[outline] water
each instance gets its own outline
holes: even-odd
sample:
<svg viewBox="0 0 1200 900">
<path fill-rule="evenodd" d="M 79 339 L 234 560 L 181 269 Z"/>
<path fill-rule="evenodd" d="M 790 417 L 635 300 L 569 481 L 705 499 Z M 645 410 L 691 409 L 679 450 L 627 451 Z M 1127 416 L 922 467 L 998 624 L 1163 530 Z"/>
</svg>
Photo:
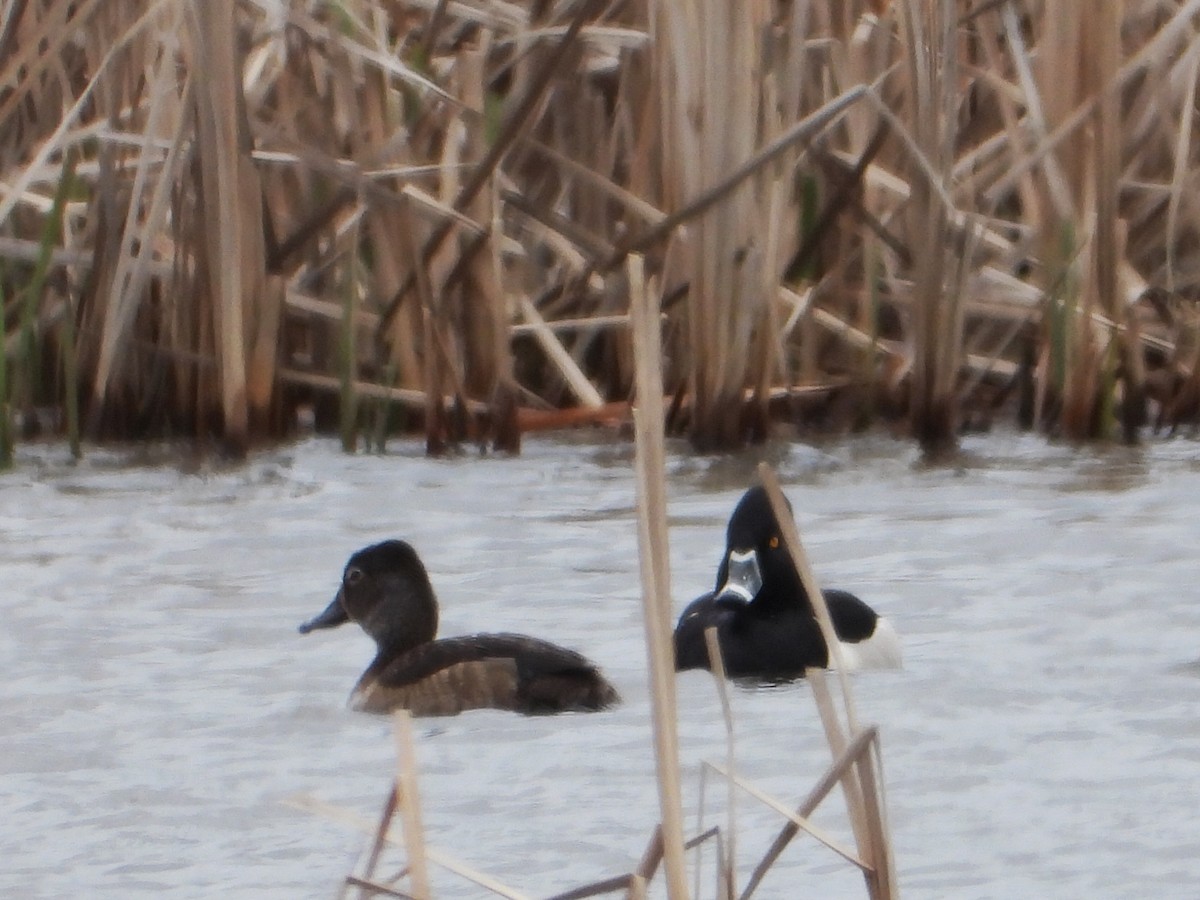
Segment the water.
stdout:
<svg viewBox="0 0 1200 900">
<path fill-rule="evenodd" d="M 299 637 L 294 628 L 328 603 L 349 552 L 388 535 L 409 538 L 423 555 L 443 604 L 442 634 L 515 629 L 563 642 L 599 661 L 626 698 L 616 712 L 531 719 L 486 710 L 417 724 L 424 818 L 430 845 L 535 897 L 631 868 L 657 818 L 640 608 L 631 449 L 627 444 L 532 440 L 520 459 L 428 461 L 411 445 L 385 457 L 346 457 L 322 441 L 267 454 L 242 468 L 195 471 L 98 452 L 74 468 L 55 451 L 27 451 L 18 471 L 0 477 L 0 659 L 5 660 L 0 699 L 0 895 L 33 897 L 333 897 L 365 841 L 351 826 L 288 804 L 304 796 L 374 819 L 395 767 L 388 721 L 346 711 L 343 700 L 372 652 L 368 639 L 351 627 Z M 920 468 L 909 445 L 880 440 L 767 450 L 796 508 L 808 552 L 823 583 L 855 590 L 892 618 L 905 638 L 906 669 L 854 677 L 860 717 L 881 726 L 897 867 L 906 898 L 1194 897 L 1200 870 L 1200 596 L 1196 595 L 1200 445 L 1176 441 L 1138 450 L 1069 451 L 1026 438 L 992 437 L 968 445 L 974 461 L 958 470 Z M 806 685 L 733 692 L 739 771 L 786 803 L 798 803 L 830 760 Z M 668 463 L 675 609 L 710 585 L 729 511 L 752 476 L 757 455 L 718 461 L 674 454 Z M 694 828 L 700 760 L 724 760 L 724 730 L 710 677 L 689 672 L 678 678 L 686 810 Z M 800 837 L 766 879 L 760 897 L 863 898 L 862 880 L 828 850 Z M 744 794 L 737 802 L 742 879 L 782 821 Z M 815 821 L 849 845 L 843 810 L 835 794 Z M 434 868 L 439 897 L 477 897 L 483 893 Z M 724 822 L 723 789 L 708 789 L 708 824 Z"/>
</svg>

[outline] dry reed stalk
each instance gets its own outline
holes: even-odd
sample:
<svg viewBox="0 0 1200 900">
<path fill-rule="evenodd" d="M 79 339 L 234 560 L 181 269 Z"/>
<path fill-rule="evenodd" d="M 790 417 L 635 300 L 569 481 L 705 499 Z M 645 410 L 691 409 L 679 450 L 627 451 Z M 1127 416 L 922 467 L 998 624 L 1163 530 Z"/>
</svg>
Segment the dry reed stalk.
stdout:
<svg viewBox="0 0 1200 900">
<path fill-rule="evenodd" d="M 1141 45 L 1127 60 L 1116 77 L 1104 88 L 1108 91 L 1120 91 L 1154 65 L 1155 60 L 1172 57 L 1178 44 L 1189 39 L 1195 17 L 1200 13 L 1200 0 L 1187 0 L 1178 4 L 1176 9 L 1145 44 Z M 1093 116 L 1099 99 L 1098 94 L 1077 107 L 1055 129 L 1045 132 L 1036 145 L 1015 161 L 1008 172 L 991 186 L 985 199 L 991 204 L 1012 190 L 1013 184 L 1031 170 L 1044 165 L 1049 166 L 1048 157 L 1056 152 L 1062 142 L 1073 136 L 1080 127 Z M 1000 9 L 1012 25 L 1008 35 L 1010 40 L 1019 42 L 1020 23 L 1006 2 Z M 1037 90 L 1026 91 L 1030 98 L 1037 97 Z M 1024 59 L 1026 54 L 1018 54 L 1018 60 Z"/>
<path fill-rule="evenodd" d="M 796 820 L 789 820 L 753 872 L 738 900 L 747 900 L 753 894 L 771 866 L 790 842 L 802 828 L 800 822 L 807 821 L 823 800 L 839 783 L 843 783 L 845 775 L 877 736 L 876 726 L 869 726 L 856 734 L 842 752 L 837 757 L 799 805 L 795 813 Z"/>
<path fill-rule="evenodd" d="M 194 57 L 197 67 L 197 154 L 200 166 L 206 238 L 203 244 L 214 315 L 224 440 L 242 453 L 248 447 L 250 425 L 247 386 L 247 345 L 248 307 L 254 308 L 261 296 L 266 266 L 262 246 L 261 196 L 256 173 L 239 136 L 240 66 L 235 49 L 234 0 L 195 0 L 189 5 Z"/>
<path fill-rule="evenodd" d="M 726 767 L 707 762 L 705 766 L 770 809 L 774 811 L 841 857 L 861 869 L 870 869 L 870 865 L 851 849 L 844 846 L 836 839 L 804 817 L 795 812 L 783 803 Z"/>
<path fill-rule="evenodd" d="M 1138 430 L 1147 420 L 1143 353 L 1136 326 L 1121 295 L 1120 266 L 1126 257 L 1125 230 L 1120 220 L 1121 144 L 1121 124 L 1120 103 L 1116 94 L 1101 87 L 1096 126 L 1095 155 L 1096 237 L 1094 284 L 1100 309 L 1119 326 L 1131 323 L 1124 330 L 1120 353 L 1120 366 L 1124 371 L 1124 391 L 1119 418 L 1127 442 L 1135 442 Z M 1092 35 L 1094 45 L 1090 54 L 1091 77 L 1094 83 L 1105 86 L 1117 77 L 1121 62 L 1121 31 L 1124 7 L 1124 0 L 1115 0 L 1098 8 Z M 1105 374 L 1104 405 L 1107 412 L 1115 396 L 1118 361 L 1112 360 Z M 1188 114 L 1190 118 L 1192 102 L 1188 99 Z M 1195 94 L 1194 80 L 1188 93 Z"/>
<path fill-rule="evenodd" d="M 1091 131 L 1077 131 L 1065 139 L 1060 151 L 1076 210 L 1075 217 L 1051 222 L 1042 240 L 1052 264 L 1046 275 L 1058 289 L 1051 295 L 1055 308 L 1058 341 L 1051 344 L 1052 353 L 1057 348 L 1056 367 L 1062 378 L 1062 430 L 1071 437 L 1082 438 L 1110 432 L 1116 363 L 1108 346 L 1092 327 L 1098 310 L 1119 321 L 1124 307 L 1118 298 L 1118 268 L 1124 247 L 1119 245 L 1118 184 L 1121 173 L 1117 99 L 1109 88 L 1120 72 L 1121 3 L 1107 4 L 1097 15 L 1071 19 L 1067 3 L 1047 11 L 1041 88 L 1047 100 L 1047 116 L 1052 125 L 1067 118 L 1074 109 L 1087 104 L 1097 110 Z M 1139 371 L 1135 369 L 1127 386 L 1130 420 L 1138 418 L 1136 399 L 1140 394 Z"/>
<path fill-rule="evenodd" d="M 598 409 L 604 406 L 604 400 L 540 314 L 534 304 L 526 297 L 521 297 L 518 302 L 526 325 L 532 329 L 535 338 L 547 356 L 553 363 L 576 398 L 588 409 Z"/>
<path fill-rule="evenodd" d="M 842 697 L 846 704 L 847 726 L 844 730 L 836 710 L 836 706 L 823 671 L 816 669 L 807 670 L 806 675 L 832 755 L 835 759 L 844 752 L 848 744 L 847 734 L 853 736 L 859 729 L 855 721 L 855 715 L 847 693 L 848 682 L 839 658 L 838 671 L 841 679 Z M 862 784 L 854 767 L 847 769 L 841 782 L 851 826 L 860 858 L 866 861 L 863 871 L 872 900 L 888 896 L 879 892 L 878 885 L 873 878 L 877 869 L 878 848 L 872 842 Z M 831 651 L 831 658 L 838 655 Z M 831 624 L 829 633 L 833 634 Z"/>
<path fill-rule="evenodd" d="M 936 458 L 956 450 L 959 410 L 957 384 L 962 346 L 962 302 L 949 283 L 949 215 L 947 203 L 955 144 L 957 57 L 954 29 L 957 19 L 954 0 L 905 0 L 897 4 L 907 63 L 907 83 L 905 114 L 914 149 L 922 162 L 913 166 L 908 224 L 911 232 L 922 236 L 913 245 L 915 318 L 912 337 L 913 360 L 910 416 L 914 433 L 927 457 Z"/>
<path fill-rule="evenodd" d="M 347 875 L 344 884 L 349 887 L 361 887 L 360 900 L 366 900 L 371 897 L 379 895 L 401 898 L 405 900 L 417 900 L 412 895 L 402 891 L 394 889 L 386 885 L 353 875 Z"/>
<path fill-rule="evenodd" d="M 394 781 L 385 801 L 374 837 L 367 848 L 361 865 L 355 867 L 361 871 L 361 876 L 347 875 L 345 882 L 346 888 L 353 883 L 365 886 L 373 876 L 380 857 L 386 845 L 390 826 L 398 806 L 399 789 Z M 369 895 L 365 891 L 360 893 L 360 900 L 364 900 Z M 342 897 L 347 893 L 343 888 Z"/>
<path fill-rule="evenodd" d="M 76 330 L 76 308 L 73 298 L 75 291 L 74 285 L 68 283 L 64 292 L 65 311 L 62 317 L 61 336 L 61 361 L 67 438 L 72 457 L 77 460 L 82 458 L 79 407 L 79 379 L 78 344 Z M 75 172 L 77 164 L 77 154 L 73 151 L 68 151 L 65 156 L 59 182 L 54 195 L 54 203 L 48 221 L 54 224 L 47 230 L 54 243 L 65 242 L 67 231 L 65 216 L 67 201 L 75 186 Z M 48 260 L 51 247 L 47 246 L 44 251 Z M 0 383 L 0 398 L 4 397 L 4 387 Z M 0 356 L 0 368 L 6 364 Z M 0 409 L 0 415 L 4 415 L 4 410 Z"/>
<path fill-rule="evenodd" d="M 1057 367 L 1061 376 L 1061 427 L 1068 437 L 1079 440 L 1092 435 L 1100 352 L 1087 321 L 1096 309 L 1093 276 L 1095 214 L 1094 195 L 1087 177 L 1095 159 L 1090 151 L 1091 135 L 1080 128 L 1063 140 L 1056 154 L 1065 174 L 1071 198 L 1071 213 L 1051 221 L 1042 237 L 1043 257 L 1051 262 L 1047 275 L 1058 288 L 1052 300 L 1056 305 L 1058 339 L 1050 347 L 1058 352 Z M 1082 22 L 1078 2 L 1073 1 L 1048 8 L 1044 17 L 1045 35 L 1041 43 L 1045 47 L 1039 87 L 1046 104 L 1048 123 L 1056 124 L 1092 92 L 1084 77 L 1081 45 L 1085 45 L 1093 16 Z"/>
<path fill-rule="evenodd" d="M 103 261 L 111 280 L 107 288 L 98 290 L 98 296 L 106 298 L 85 314 L 84 331 L 91 331 L 87 318 L 98 318 L 99 347 L 88 354 L 96 359 L 91 391 L 94 407 L 103 406 L 118 357 L 122 356 L 149 274 L 149 261 L 156 238 L 163 230 L 170 207 L 170 190 L 174 181 L 183 138 L 181 126 L 177 127 L 160 179 L 153 179 L 150 172 L 159 170 L 163 162 L 156 140 L 160 131 L 170 127 L 166 124 L 170 80 L 164 77 L 167 69 L 174 66 L 173 51 L 177 49 L 176 37 L 182 24 L 179 8 L 167 6 L 158 18 L 148 14 L 135 24 L 139 30 L 127 32 L 126 40 L 133 42 L 142 28 L 157 26 L 157 35 L 167 48 L 148 75 L 152 91 L 131 189 L 133 202 L 128 207 L 118 245 L 112 246 L 118 258 Z M 121 58 L 115 46 L 108 50 L 97 78 L 111 66 L 117 70 Z M 143 204 L 140 199 L 151 187 L 147 182 L 153 182 L 152 197 Z M 144 227 L 138 228 L 138 212 L 145 208 Z M 89 93 L 85 89 L 80 100 Z"/>
<path fill-rule="evenodd" d="M 354 395 L 360 398 L 370 398 L 400 405 L 416 410 L 426 409 L 430 403 L 437 403 L 436 399 L 431 401 L 424 391 L 381 385 L 364 381 L 355 381 L 351 387 Z M 341 393 L 344 388 L 340 378 L 320 375 L 294 369 L 281 369 L 277 375 L 283 383 L 309 387 L 319 392 L 335 395 Z M 481 416 L 486 413 L 488 407 L 477 401 L 468 401 L 463 405 L 470 415 Z M 442 406 L 447 406 L 456 402 L 453 396 L 445 395 L 439 399 Z"/>
<path fill-rule="evenodd" d="M 418 791 L 415 746 L 412 731 L 412 719 L 410 711 L 401 709 L 393 713 L 398 769 L 396 779 L 399 807 L 403 823 L 407 861 L 412 888 L 417 900 L 429 900 L 431 895 L 426 855 L 425 838 Z"/>
<path fill-rule="evenodd" d="M 338 356 L 340 433 L 343 452 L 352 453 L 356 450 L 358 429 L 358 398 L 355 388 L 358 361 L 356 317 L 358 288 L 352 267 L 347 267 L 342 274 L 341 290 L 343 306 L 339 332 L 339 352 Z"/>
<path fill-rule="evenodd" d="M 9 367 L 7 344 L 4 335 L 0 332 L 0 470 L 7 470 L 13 466 L 14 449 L 8 373 Z M 0 277 L 0 311 L 6 307 L 3 279 Z M 0 266 L 0 274 L 3 274 L 3 266 Z"/>
<path fill-rule="evenodd" d="M 699 0 L 682 8 L 660 2 L 652 5 L 652 37 L 659 105 L 665 116 L 663 181 L 667 188 L 668 208 L 679 209 L 754 154 L 761 98 L 757 79 L 762 67 L 759 36 L 766 23 L 766 3 L 755 2 L 736 8 L 724 3 Z M 724 200 L 692 223 L 686 236 L 676 235 L 685 251 L 690 290 L 685 324 L 690 351 L 687 363 L 689 390 L 694 399 L 690 437 L 698 449 L 724 449 L 742 445 L 742 398 L 754 329 L 759 326 L 765 304 L 760 273 L 765 263 L 753 234 L 759 223 L 754 213 L 755 184 L 743 183 Z"/>
<path fill-rule="evenodd" d="M 878 733 L 875 733 L 863 753 L 858 757 L 856 766 L 863 793 L 864 809 L 867 827 L 874 854 L 872 872 L 866 873 L 869 889 L 874 895 L 883 898 L 898 898 L 898 888 L 884 793 L 885 783 L 882 770 L 882 754 L 880 749 Z"/>
<path fill-rule="evenodd" d="M 548 321 L 542 318 L 540 322 L 514 323 L 509 330 L 512 335 L 531 334 L 544 328 L 555 334 L 562 331 L 589 329 L 629 328 L 630 320 L 628 313 L 573 317 Z"/>
<path fill-rule="evenodd" d="M 494 190 L 480 192 L 463 210 L 474 219 L 491 224 L 491 230 L 482 239 L 483 245 L 470 253 L 469 276 L 463 291 L 463 314 L 466 336 L 465 352 L 469 366 L 467 388 L 476 395 L 489 397 L 492 446 L 514 454 L 520 450 L 520 433 L 516 420 L 516 392 L 513 381 L 513 362 L 509 329 L 509 312 L 500 247 L 497 236 L 503 233 Z M 462 99 L 469 108 L 483 109 L 486 105 L 486 43 L 484 48 L 462 52 L 459 56 Z M 466 151 L 472 156 L 482 157 L 487 151 L 482 127 L 467 128 Z"/>
<path fill-rule="evenodd" d="M 726 735 L 727 820 L 727 837 L 724 843 L 725 854 L 720 861 L 721 869 L 720 883 L 724 899 L 731 900 L 737 896 L 736 881 L 736 837 L 737 833 L 735 763 L 735 741 L 732 711 L 726 673 L 715 625 L 706 629 L 705 638 L 711 669 L 721 706 Z"/>
<path fill-rule="evenodd" d="M 647 653 L 649 663 L 662 838 L 668 896 L 673 900 L 686 900 L 688 895 L 685 874 L 681 792 L 679 772 L 674 663 L 671 641 L 671 604 L 669 548 L 666 514 L 664 423 L 660 313 L 655 289 L 644 280 L 642 260 L 636 256 L 629 259 L 630 311 L 634 348 L 637 402 L 634 412 L 640 564 Z"/>
<path fill-rule="evenodd" d="M 72 36 L 72 29 L 66 26 L 69 10 L 68 3 L 51 3 L 40 15 L 25 17 L 23 4 L 6 10 L 5 31 L 8 45 L 0 75 L 0 93 L 5 95 L 0 104 L 0 124 L 11 125 L 25 104 L 37 110 L 38 88 L 44 85 L 51 86 L 49 99 L 56 101 L 59 109 L 67 108 L 62 118 L 52 130 L 47 122 L 38 121 L 37 126 L 21 136 L 31 143 L 16 147 L 12 155 L 23 162 L 28 155 L 34 158 L 15 179 L 8 179 L 6 195 L 0 202 L 0 222 L 6 221 L 50 156 L 65 146 L 64 137 L 77 119 L 85 114 L 87 100 L 102 82 L 98 71 L 72 105 L 69 99 L 59 68 L 63 46 Z M 88 0 L 74 11 L 78 20 L 86 22 L 99 17 L 102 0 Z M 106 69 L 128 46 L 128 40 L 120 40 L 105 57 L 99 68 Z M 127 34 L 130 41 L 149 23 L 149 16 L 143 16 L 138 27 Z M 44 137 L 35 157 L 34 143 Z"/>
<path fill-rule="evenodd" d="M 604 879 L 545 898 L 545 900 L 581 900 L 591 897 L 615 893 L 624 889 L 627 897 L 645 896 L 645 880 L 635 874 L 630 873 Z"/>
<path fill-rule="evenodd" d="M 716 771 L 702 762 L 699 773 L 698 797 L 696 815 L 697 827 L 703 827 L 705 822 L 708 781 L 709 771 Z M 693 897 L 702 897 L 702 878 L 703 856 L 702 852 L 698 852 L 693 867 Z M 719 870 L 722 864 L 722 859 L 718 857 L 717 864 Z M 718 876 L 718 890 L 720 890 L 720 880 Z"/>
<path fill-rule="evenodd" d="M 661 822 L 653 828 L 650 839 L 634 871 L 626 896 L 626 900 L 640 900 L 645 896 L 646 886 L 653 877 L 663 858 L 664 850 L 663 829 Z"/>
<path fill-rule="evenodd" d="M 410 230 L 402 239 L 408 252 L 408 262 L 416 285 L 422 328 L 423 365 L 422 380 L 425 387 L 425 422 L 426 452 L 430 455 L 440 455 L 445 452 L 450 441 L 443 398 L 445 391 L 444 361 L 442 353 L 429 270 L 418 246 L 418 236 Z M 380 324 L 387 328 L 386 315 Z"/>
<path fill-rule="evenodd" d="M 1194 45 L 1184 56 L 1187 62 L 1187 69 L 1184 75 L 1185 88 L 1181 103 L 1182 114 L 1174 147 L 1166 225 L 1167 242 L 1165 248 L 1165 288 L 1169 291 L 1175 290 L 1178 277 L 1177 244 L 1181 226 L 1180 218 L 1187 203 L 1190 213 L 1189 218 L 1195 219 L 1194 204 L 1189 202 L 1189 193 L 1184 185 L 1188 182 L 1195 113 L 1197 82 L 1200 77 L 1200 45 Z M 1102 104 L 1109 99 L 1107 94 L 1102 100 Z M 1111 115 L 1110 109 L 1105 115 Z"/>
<path fill-rule="evenodd" d="M 621 264 L 630 253 L 642 252 L 660 243 L 673 232 L 723 202 L 747 180 L 795 150 L 796 146 L 810 142 L 837 124 L 854 105 L 871 96 L 871 85 L 856 85 L 829 100 L 821 107 L 795 123 L 744 162 L 680 208 L 670 213 L 651 226 L 622 242 L 610 258 L 597 264 L 597 268 L 603 271 Z"/>
</svg>

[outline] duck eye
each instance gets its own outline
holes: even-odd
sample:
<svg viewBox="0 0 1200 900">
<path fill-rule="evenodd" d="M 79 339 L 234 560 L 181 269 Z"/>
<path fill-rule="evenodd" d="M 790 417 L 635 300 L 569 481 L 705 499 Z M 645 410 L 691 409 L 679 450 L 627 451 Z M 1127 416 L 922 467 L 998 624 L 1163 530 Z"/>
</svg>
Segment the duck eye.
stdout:
<svg viewBox="0 0 1200 900">
<path fill-rule="evenodd" d="M 780 544 L 780 540 L 778 536 L 772 536 L 768 542 L 770 549 L 777 549 Z"/>
<path fill-rule="evenodd" d="M 362 570 L 356 567 L 353 567 L 346 570 L 344 577 L 344 582 L 348 585 L 354 585 L 361 581 L 363 574 Z"/>
</svg>

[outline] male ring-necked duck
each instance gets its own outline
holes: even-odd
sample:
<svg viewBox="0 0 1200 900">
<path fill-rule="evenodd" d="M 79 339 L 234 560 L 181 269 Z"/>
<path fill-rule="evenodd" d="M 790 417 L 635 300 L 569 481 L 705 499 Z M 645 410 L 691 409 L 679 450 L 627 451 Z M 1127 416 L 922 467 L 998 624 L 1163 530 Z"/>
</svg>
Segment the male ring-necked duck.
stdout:
<svg viewBox="0 0 1200 900">
<path fill-rule="evenodd" d="M 350 697 L 351 708 L 381 714 L 404 708 L 419 716 L 450 715 L 474 708 L 500 708 L 529 714 L 601 710 L 620 701 L 616 690 L 586 657 L 546 641 L 518 634 L 485 634 L 437 639 L 438 605 L 428 575 L 414 548 L 402 541 L 390 540 L 361 549 L 348 560 L 337 596 L 321 614 L 299 627 L 301 634 L 355 620 L 377 644 L 377 656 L 360 678 Z"/>
<path fill-rule="evenodd" d="M 718 571 L 715 590 L 696 599 L 683 612 L 673 633 L 677 669 L 710 668 L 704 633 L 708 627 L 715 626 L 727 674 L 731 677 L 790 678 L 801 676 L 806 668 L 829 666 L 829 654 L 806 593 L 781 540 L 778 525 L 765 490 L 757 485 L 742 497 L 729 520 L 726 549 Z M 899 641 L 891 624 L 853 594 L 839 590 L 823 590 L 847 669 L 899 667 L 901 660 Z"/>
</svg>

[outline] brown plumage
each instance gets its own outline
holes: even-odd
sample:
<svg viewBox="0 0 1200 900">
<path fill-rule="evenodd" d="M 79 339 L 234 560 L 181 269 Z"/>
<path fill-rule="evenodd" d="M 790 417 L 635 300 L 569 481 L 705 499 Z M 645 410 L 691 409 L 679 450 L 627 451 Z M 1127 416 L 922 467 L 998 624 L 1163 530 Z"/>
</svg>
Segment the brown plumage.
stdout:
<svg viewBox="0 0 1200 900">
<path fill-rule="evenodd" d="M 355 621 L 375 640 L 378 653 L 353 690 L 349 704 L 356 710 L 383 714 L 403 707 L 418 716 L 453 715 L 468 709 L 497 708 L 529 714 L 601 710 L 620 701 L 617 692 L 592 663 L 578 653 L 536 638 L 515 634 L 484 634 L 435 640 L 438 616 L 437 601 L 423 565 L 412 546 L 394 539 L 355 552 L 345 567 L 341 589 L 325 611 L 299 628 L 302 633 Z"/>
</svg>

